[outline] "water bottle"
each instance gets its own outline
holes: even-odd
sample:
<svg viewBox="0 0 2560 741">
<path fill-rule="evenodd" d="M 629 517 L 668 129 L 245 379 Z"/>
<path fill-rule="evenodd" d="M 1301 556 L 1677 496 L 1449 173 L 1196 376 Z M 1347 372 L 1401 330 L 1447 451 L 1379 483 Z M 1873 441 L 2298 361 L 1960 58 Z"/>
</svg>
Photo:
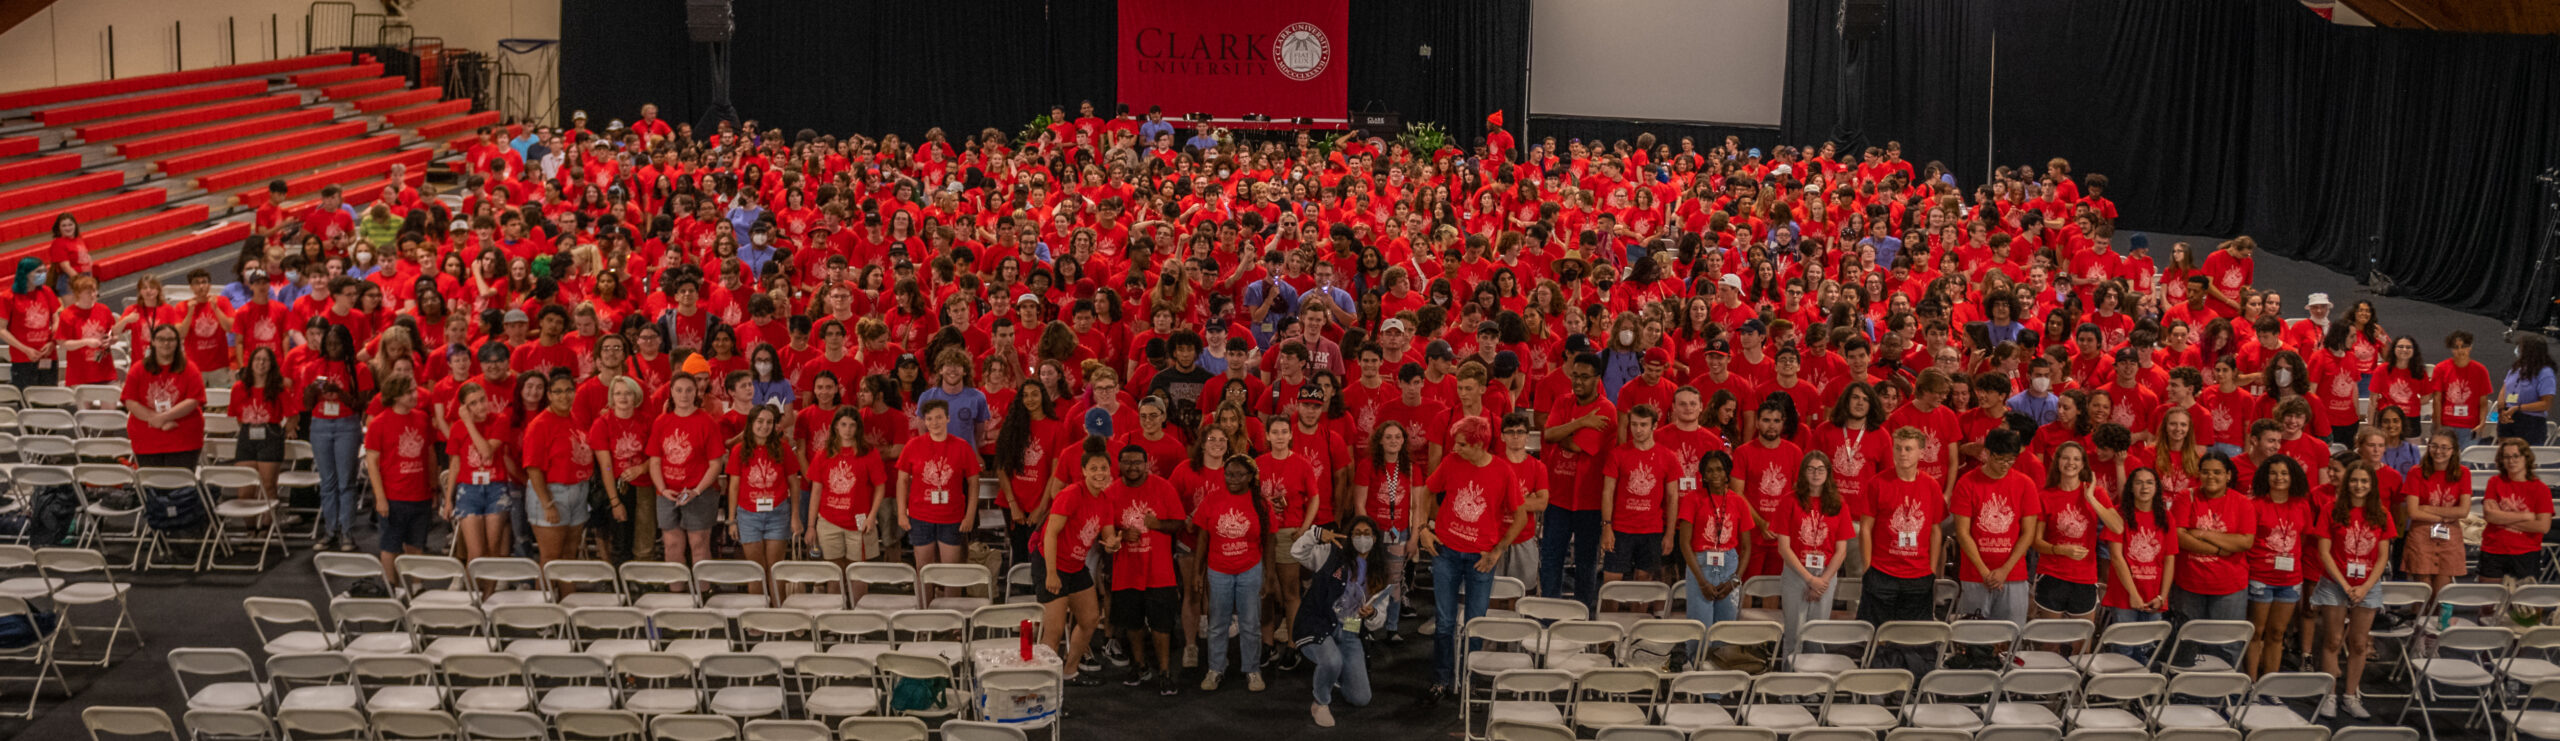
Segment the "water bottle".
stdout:
<svg viewBox="0 0 2560 741">
<path fill-rule="evenodd" d="M 2453 606 L 2448 603 L 2441 603 L 2439 607 L 2438 624 L 2437 629 L 2440 634 L 2449 628 L 2453 613 Z"/>
<path fill-rule="evenodd" d="M 2486 422 L 2492 425 L 2498 424 L 2499 416 L 2498 407 L 2493 403 L 2489 408 L 2486 415 Z"/>
</svg>

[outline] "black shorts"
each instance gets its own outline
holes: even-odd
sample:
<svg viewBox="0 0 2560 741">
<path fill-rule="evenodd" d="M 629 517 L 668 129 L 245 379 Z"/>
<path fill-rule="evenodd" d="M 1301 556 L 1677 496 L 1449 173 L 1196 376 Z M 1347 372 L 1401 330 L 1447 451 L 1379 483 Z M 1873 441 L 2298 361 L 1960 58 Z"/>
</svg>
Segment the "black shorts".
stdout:
<svg viewBox="0 0 2560 741">
<path fill-rule="evenodd" d="M 1625 574 L 1634 571 L 1658 572 L 1663 560 L 1661 533 L 1647 534 L 1616 532 L 1614 547 L 1605 555 L 1603 571 L 1618 574 Z"/>
<path fill-rule="evenodd" d="M 429 501 L 388 501 L 388 515 L 381 523 L 379 547 L 383 553 L 400 554 L 406 545 L 424 549 L 428 548 L 429 533 L 435 521 L 435 504 Z"/>
<path fill-rule="evenodd" d="M 1114 590 L 1111 602 L 1110 625 L 1121 630 L 1136 630 L 1143 629 L 1159 633 L 1176 633 L 1179 629 L 1180 597 L 1176 588 L 1157 588 Z"/>
<path fill-rule="evenodd" d="M 1035 554 L 1032 565 L 1036 600 L 1043 605 L 1067 596 L 1090 590 L 1094 587 L 1093 575 L 1087 570 L 1059 571 L 1060 589 L 1054 592 L 1047 588 L 1046 577 L 1046 558 L 1044 554 Z"/>
<path fill-rule="evenodd" d="M 2517 554 L 2494 554 L 2483 552 L 2478 559 L 2479 577 L 2483 580 L 2494 580 L 2506 578 L 2515 578 L 2521 580 L 2532 580 L 2541 577 L 2543 554 L 2539 549 Z"/>
<path fill-rule="evenodd" d="M 282 463 L 285 459 L 287 447 L 282 424 L 244 426 L 237 438 L 236 460 L 243 463 L 256 462 Z M 251 430 L 264 430 L 253 434 Z"/>
<path fill-rule="evenodd" d="M 2032 596 L 2035 605 L 2047 611 L 2064 615 L 2083 615 L 2095 611 L 2098 599 L 2098 585 L 2075 583 L 2048 575 L 2038 575 L 2034 581 Z"/>
</svg>

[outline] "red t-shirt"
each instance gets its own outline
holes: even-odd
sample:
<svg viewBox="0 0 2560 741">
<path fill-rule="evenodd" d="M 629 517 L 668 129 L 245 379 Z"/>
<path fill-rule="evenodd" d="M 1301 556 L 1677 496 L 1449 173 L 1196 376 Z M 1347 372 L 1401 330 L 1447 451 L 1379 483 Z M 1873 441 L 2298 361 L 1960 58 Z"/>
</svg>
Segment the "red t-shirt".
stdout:
<svg viewBox="0 0 2560 741">
<path fill-rule="evenodd" d="M 621 479 L 622 473 L 637 468 L 645 475 L 636 481 L 638 485 L 646 487 L 645 468 L 649 455 L 649 443 L 653 432 L 651 423 L 647 417 L 635 411 L 632 417 L 624 419 L 607 412 L 599 415 L 589 424 L 588 441 L 591 450 L 607 453 L 616 479 Z"/>
<path fill-rule="evenodd" d="M 262 347 L 273 349 L 280 354 L 284 351 L 289 309 L 276 301 L 252 301 L 236 309 L 233 318 L 233 329 L 240 341 L 238 356 L 244 364 L 253 350 Z M 252 289 L 253 294 L 263 292 L 264 288 Z M 27 335 L 19 334 L 21 341 L 27 341 Z"/>
<path fill-rule="evenodd" d="M 2172 504 L 2173 523 L 2178 527 L 2216 533 L 2257 533 L 2257 505 L 2246 495 L 2229 490 L 2210 500 L 2192 497 Z M 2200 595 L 2228 595 L 2246 588 L 2247 570 L 2243 555 L 2205 555 L 2189 553 L 2180 548 L 2174 583 L 2177 587 Z"/>
<path fill-rule="evenodd" d="M 2536 479 L 2519 482 L 2500 476 L 2491 479 L 2484 494 L 2483 507 L 2494 506 L 2503 510 L 2548 514 L 2553 512 L 2553 497 L 2549 488 Z M 2528 533 L 2491 523 L 2484 528 L 2480 539 L 2483 553 L 2503 555 L 2534 553 L 2539 549 L 2543 539 L 2542 534 Z"/>
<path fill-rule="evenodd" d="M 1259 564 L 1262 556 L 1263 530 L 1249 496 L 1227 493 L 1222 479 L 1216 489 L 1204 495 L 1190 520 L 1202 533 L 1202 546 L 1208 568 L 1222 574 L 1240 574 Z"/>
<path fill-rule="evenodd" d="M 1831 560 L 1837 553 L 1836 544 L 1855 537 L 1855 510 L 1844 502 L 1836 513 L 1824 514 L 1818 500 L 1809 506 L 1790 496 L 1781 515 L 1783 524 L 1773 523 L 1773 530 L 1788 538 L 1790 551 L 1810 569 L 1833 574 L 1843 565 Z"/>
<path fill-rule="evenodd" d="M 2309 497 L 2293 498 L 2279 504 L 2270 498 L 2251 497 L 2256 507 L 2256 536 L 2249 553 L 2249 579 L 2273 586 L 2299 585 L 2310 568 L 2304 560 L 2309 554 L 2309 536 L 2313 534 L 2318 513 Z"/>
<path fill-rule="evenodd" d="M 1962 439 L 1957 412 L 1942 404 L 1932 410 L 1922 412 L 1914 405 L 1907 404 L 1889 414 L 1887 426 L 1887 433 L 1909 427 L 1921 430 L 1925 438 L 1919 454 L 1918 470 L 1923 475 L 1942 482 L 1947 480 L 1953 461 L 1946 460 L 1946 450 L 1949 445 Z"/>
<path fill-rule="evenodd" d="M 1938 525 L 1947 514 L 1943 489 L 1937 480 L 1915 471 L 1913 480 L 1905 481 L 1891 471 L 1886 471 L 1870 482 L 1865 514 L 1874 519 L 1870 542 L 1874 552 L 1868 555 L 1872 568 L 1890 576 L 1906 579 L 1927 577 L 1936 572 L 1931 556 L 1938 537 Z"/>
<path fill-rule="evenodd" d="M 121 401 L 138 404 L 157 412 L 190 400 L 197 402 L 197 410 L 172 421 L 170 429 L 160 430 L 137 418 L 129 419 L 127 426 L 133 451 L 139 455 L 200 450 L 205 443 L 203 406 L 206 396 L 201 374 L 191 363 L 182 363 L 155 373 L 148 369 L 148 363 L 138 356 L 131 364 L 129 375 L 122 389 Z"/>
<path fill-rule="evenodd" d="M 1088 493 L 1081 482 L 1063 487 L 1053 499 L 1049 514 L 1051 519 L 1065 517 L 1064 529 L 1057 534 L 1059 552 L 1051 561 L 1059 573 L 1077 573 L 1085 570 L 1086 558 L 1112 514 L 1109 500 L 1105 497 Z M 1035 535 L 1031 548 L 1036 553 L 1044 553 L 1049 523 L 1043 523 L 1041 532 Z"/>
<path fill-rule="evenodd" d="M 387 498 L 393 501 L 422 502 L 432 499 L 433 481 L 429 471 L 431 438 L 435 433 L 422 409 L 405 413 L 386 410 L 372 418 L 365 427 L 365 448 L 378 455 L 382 481 L 378 482 Z"/>
<path fill-rule="evenodd" d="M 1632 534 L 1658 534 L 1666 531 L 1665 508 L 1677 494 L 1673 489 L 1681 477 L 1674 454 L 1658 443 L 1640 450 L 1631 444 L 1616 447 L 1608 455 L 1601 475 L 1615 483 L 1613 519 L 1609 527 L 1617 532 Z"/>
<path fill-rule="evenodd" d="M 2096 512 L 2089 504 L 2083 488 L 2067 487 L 2062 489 L 2046 488 L 2041 490 L 2040 512 L 2043 542 L 2058 546 L 2075 545 L 2086 549 L 2087 555 L 2079 559 L 2069 559 L 2053 554 L 2037 554 L 2036 573 L 2078 584 L 2097 584 L 2098 537 L 2105 529 Z"/>
<path fill-rule="evenodd" d="M 917 521 L 938 524 L 960 524 L 969 503 L 966 497 L 976 496 L 973 481 L 980 469 L 979 457 L 963 438 L 950 435 L 937 442 L 928 435 L 911 438 L 905 445 L 897 462 L 897 469 L 911 477 L 906 498 L 902 503 L 907 508 L 907 515 Z"/>
<path fill-rule="evenodd" d="M 1750 504 L 1739 495 L 1728 491 L 1709 493 L 1699 489 L 1688 494 L 1683 499 L 1678 515 L 1692 526 L 1689 548 L 1694 553 L 1732 551 L 1740 548 L 1742 533 L 1753 528 L 1749 513 Z"/>
<path fill-rule="evenodd" d="M 1740 491 L 1758 514 L 1774 529 L 1778 526 L 1785 501 L 1791 497 L 1798 465 L 1803 457 L 1801 449 L 1793 442 L 1780 440 L 1773 446 L 1765 446 L 1755 438 L 1737 446 L 1733 452 Z M 1766 548 L 1775 541 L 1753 534 L 1753 544 Z"/>
<path fill-rule="evenodd" d="M 1173 539 L 1170 533 L 1146 528 L 1145 516 L 1152 514 L 1160 521 L 1173 522 L 1185 519 L 1185 512 L 1171 485 L 1161 477 L 1149 475 L 1139 485 L 1131 486 L 1117 478 L 1108 489 L 1109 508 L 1124 535 L 1123 546 L 1113 555 L 1112 584 L 1114 590 L 1176 587 L 1176 574 L 1173 561 Z M 1141 533 L 1133 542 L 1128 541 L 1125 533 Z"/>
<path fill-rule="evenodd" d="M 2488 372 L 2485 366 L 2475 361 L 2465 366 L 2456 367 L 2450 358 L 2436 364 L 2429 377 L 2434 384 L 2441 397 L 2438 408 L 2439 423 L 2445 426 L 2459 428 L 2469 428 L 2478 426 L 2483 414 L 2482 403 L 2493 390 Z"/>
<path fill-rule="evenodd" d="M 301 395 L 297 390 L 289 388 L 279 389 L 272 399 L 248 386 L 246 380 L 237 380 L 231 387 L 231 402 L 227 411 L 245 428 L 252 426 L 278 424 L 297 413 Z M 245 430 L 241 433 L 244 437 L 250 434 Z"/>
<path fill-rule="evenodd" d="M 1553 427 L 1595 413 L 1607 421 L 1601 428 L 1578 430 L 1568 438 L 1581 452 L 1568 451 L 1560 444 L 1549 444 L 1539 453 L 1549 467 L 1551 492 L 1550 507 L 1576 511 L 1597 511 L 1601 477 L 1598 471 L 1618 423 L 1618 411 L 1603 395 L 1595 395 L 1591 404 L 1581 404 L 1569 393 L 1558 395 L 1547 410 L 1546 425 Z"/>
<path fill-rule="evenodd" d="M 1255 463 L 1261 495 L 1265 498 L 1267 508 L 1277 520 L 1272 526 L 1277 530 L 1297 528 L 1305 520 L 1310 497 L 1329 496 L 1330 487 L 1319 487 L 1319 474 L 1306 456 L 1293 450 L 1291 456 L 1285 460 L 1266 454 L 1256 459 Z"/>
<path fill-rule="evenodd" d="M 1294 451 L 1293 459 L 1304 460 L 1312 473 L 1312 497 L 1316 512 L 1315 523 L 1320 525 L 1335 522 L 1334 471 L 1350 470 L 1352 464 L 1350 448 L 1337 425 L 1326 424 L 1313 431 L 1293 427 L 1292 447 Z M 1288 521 L 1294 525 L 1299 520 L 1293 515 Z"/>
<path fill-rule="evenodd" d="M 2397 530 L 2387 516 L 2379 523 L 2368 522 L 2360 510 L 2350 512 L 2346 523 L 2338 524 L 2331 512 L 2323 511 L 2316 514 L 2314 525 L 2317 536 L 2325 542 L 2328 554 L 2340 573 L 2353 584 L 2359 584 L 2372 577 L 2380 565 L 2384 547 L 2396 537 Z"/>
<path fill-rule="evenodd" d="M 1435 537 L 1441 545 L 1461 553 L 1485 553 L 1500 544 L 1508 514 L 1520 508 L 1523 494 L 1510 463 L 1497 457 L 1477 466 L 1462 456 L 1452 455 L 1440 464 L 1429 480 L 1428 488 L 1438 496 L 1438 510 L 1433 521 Z"/>
<path fill-rule="evenodd" d="M 1987 567 L 2000 565 L 2025 544 L 2022 540 L 2027 520 L 2041 515 L 2037 486 L 2029 477 L 2013 468 L 1997 480 L 1989 477 L 1983 468 L 1968 472 L 1957 481 L 1949 508 L 1951 515 L 1970 518 L 1970 531 L 1982 564 Z M 1982 582 L 1985 576 L 1968 559 L 1958 559 L 1961 581 Z M 2011 582 L 2026 579 L 2026 570 L 2012 568 L 2006 575 Z"/>
<path fill-rule="evenodd" d="M 1410 523 L 1410 494 L 1412 489 L 1423 484 L 1418 466 L 1413 465 L 1380 467 L 1364 458 L 1355 473 L 1354 486 L 1366 489 L 1367 493 L 1362 505 L 1381 530 L 1404 530 Z M 1218 485 L 1224 487 L 1222 479 Z"/>
<path fill-rule="evenodd" d="M 816 501 L 819 516 L 838 527 L 850 530 L 859 528 L 871 513 L 874 493 L 882 493 L 888 479 L 882 458 L 876 451 L 857 454 L 849 447 L 833 453 L 821 453 L 811 464 L 811 486 L 818 494 Z"/>
<path fill-rule="evenodd" d="M 667 486 L 674 489 L 689 489 L 700 484 L 713 473 L 712 464 L 726 451 L 717 416 L 700 409 L 680 416 L 672 412 L 659 415 L 653 423 L 650 454 L 659 460 L 660 474 Z M 662 489 L 661 496 L 670 494 Z"/>
<path fill-rule="evenodd" d="M 506 438 L 509 431 L 500 419 L 493 414 L 476 424 L 481 436 L 493 443 L 487 453 L 481 453 L 481 447 L 473 443 L 472 436 L 458 416 L 450 422 L 446 439 L 446 449 L 454 470 L 454 480 L 457 485 L 481 485 L 506 482 L 509 476 L 503 465 L 509 445 Z"/>
<path fill-rule="evenodd" d="M 1515 480 L 1519 482 L 1524 500 L 1531 495 L 1548 491 L 1549 476 L 1545 465 L 1538 457 L 1526 456 L 1517 461 L 1510 461 L 1507 456 L 1496 456 L 1509 464 L 1514 472 Z M 1521 527 L 1513 542 L 1515 544 L 1528 542 L 1538 537 L 1539 524 L 1533 516 L 1529 523 Z M 1506 514 L 1502 526 L 1507 529 L 1512 525 L 1512 516 Z"/>
<path fill-rule="evenodd" d="M 593 477 L 595 470 L 593 451 L 588 442 L 588 434 L 580 429 L 568 415 L 549 410 L 536 414 L 525 427 L 521 445 L 523 453 L 522 466 L 528 470 L 541 469 L 548 484 L 581 484 Z"/>
<path fill-rule="evenodd" d="M 2160 526 L 2155 512 L 2124 512 L 2126 523 L 2124 533 L 2104 532 L 2101 539 L 2119 549 L 2135 588 L 2143 602 L 2163 594 L 2162 577 L 2171 557 L 2177 553 L 2178 545 L 2175 531 Z M 2115 572 L 2110 560 L 2111 575 L 2102 592 L 2102 604 L 2109 607 L 2132 608 L 2136 599 L 2121 588 L 2126 574 Z M 2166 506 L 2165 500 L 2158 505 Z"/>
<path fill-rule="evenodd" d="M 735 507 L 743 512 L 761 512 L 772 511 L 788 505 L 790 496 L 790 478 L 798 471 L 787 455 L 777 455 L 768 447 L 748 445 L 742 442 L 732 449 L 726 460 L 726 472 L 737 487 Z"/>
</svg>

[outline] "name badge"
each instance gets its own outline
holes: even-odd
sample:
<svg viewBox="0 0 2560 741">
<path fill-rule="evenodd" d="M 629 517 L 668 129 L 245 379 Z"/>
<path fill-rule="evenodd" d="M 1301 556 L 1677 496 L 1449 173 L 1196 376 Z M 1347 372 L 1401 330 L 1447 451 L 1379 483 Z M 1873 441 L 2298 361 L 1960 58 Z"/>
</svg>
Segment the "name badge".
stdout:
<svg viewBox="0 0 2560 741">
<path fill-rule="evenodd" d="M 2276 571 L 2287 572 L 2295 571 L 2296 568 L 2295 559 L 2289 556 L 2278 556 L 2273 559 L 2273 566 Z"/>
<path fill-rule="evenodd" d="M 1684 491 L 1693 491 L 1697 489 L 1697 479 L 1694 477 L 1684 477 L 1679 480 L 1679 488 Z"/>
<path fill-rule="evenodd" d="M 334 402 L 324 402 L 320 407 L 322 416 L 337 416 L 340 412 L 339 404 Z"/>
<path fill-rule="evenodd" d="M 867 528 L 871 515 L 867 514 L 859 514 L 855 516 L 855 528 L 858 530 Z"/>
<path fill-rule="evenodd" d="M 770 497 L 758 497 L 754 499 L 754 508 L 759 511 L 769 510 L 773 508 L 775 503 L 774 499 Z"/>
<path fill-rule="evenodd" d="M 1362 620 L 1357 617 L 1350 617 L 1343 620 L 1341 624 L 1342 629 L 1350 632 L 1357 633 L 1361 630 Z"/>
<path fill-rule="evenodd" d="M 2346 566 L 2345 573 L 2350 578 L 2363 578 L 2368 574 L 2368 569 L 2364 564 L 2356 563 L 2351 563 Z"/>
<path fill-rule="evenodd" d="M 2466 404 L 2451 405 L 2449 416 L 2461 417 L 2470 415 L 2470 407 Z"/>
<path fill-rule="evenodd" d="M 1726 554 L 1722 551 L 1711 551 L 1704 554 L 1706 566 L 1721 567 L 1725 565 L 1726 561 Z"/>
<path fill-rule="evenodd" d="M 158 412 L 167 412 L 173 406 L 170 402 L 162 401 L 156 401 L 153 408 Z"/>
<path fill-rule="evenodd" d="M 2451 538 L 2451 530 L 2446 524 L 2438 523 L 2431 528 L 2430 533 L 2431 537 L 2438 540 L 2446 540 Z"/>
<path fill-rule="evenodd" d="M 935 505 L 941 505 L 948 504 L 950 500 L 950 491 L 937 489 L 928 491 L 928 503 Z"/>
<path fill-rule="evenodd" d="M 1821 571 L 1825 564 L 1825 556 L 1822 554 L 1807 554 L 1804 559 L 1804 563 L 1807 570 L 1812 571 Z"/>
<path fill-rule="evenodd" d="M 267 430 L 264 425 L 257 425 L 246 428 L 245 432 L 247 439 L 254 441 L 261 441 L 265 439 Z"/>
<path fill-rule="evenodd" d="M 1917 548 L 1917 532 L 1902 531 L 1895 532 L 1895 546 L 1902 548 Z"/>
<path fill-rule="evenodd" d="M 475 472 L 472 476 L 472 484 L 477 485 L 487 485 L 493 482 L 492 476 L 490 472 L 486 471 Z"/>
</svg>

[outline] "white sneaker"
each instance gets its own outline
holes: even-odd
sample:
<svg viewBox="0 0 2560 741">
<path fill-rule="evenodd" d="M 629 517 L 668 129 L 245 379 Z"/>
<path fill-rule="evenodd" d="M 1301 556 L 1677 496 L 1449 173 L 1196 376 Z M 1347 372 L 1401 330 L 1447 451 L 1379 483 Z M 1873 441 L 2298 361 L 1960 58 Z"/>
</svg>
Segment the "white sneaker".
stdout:
<svg viewBox="0 0 2560 741">
<path fill-rule="evenodd" d="M 1335 720 L 1327 705 L 1321 704 L 1312 704 L 1311 711 L 1314 722 L 1317 726 L 1328 728 L 1335 726 Z"/>
<path fill-rule="evenodd" d="M 2336 697 L 2333 695 L 2324 697 L 2315 712 L 2314 720 L 2334 716 L 2336 712 Z"/>
<path fill-rule="evenodd" d="M 1266 688 L 1266 684 L 1262 675 L 1260 672 L 1251 672 L 1246 674 L 1247 680 L 1247 687 L 1250 692 L 1263 692 Z"/>
<path fill-rule="evenodd" d="M 1189 669 L 1198 667 L 1200 651 L 1198 645 L 1185 645 L 1183 650 L 1182 661 L 1183 668 Z"/>
<path fill-rule="evenodd" d="M 1422 622 L 1416 629 L 1416 634 L 1426 636 L 1434 635 L 1436 631 L 1436 620 Z"/>
<path fill-rule="evenodd" d="M 2346 695 L 2342 704 L 2347 714 L 2358 720 L 2370 720 L 2372 716 L 2363 705 L 2359 695 Z"/>
<path fill-rule="evenodd" d="M 1200 685 L 1201 691 L 1208 692 L 1217 690 L 1222 680 L 1223 672 L 1213 672 L 1205 675 Z"/>
</svg>

